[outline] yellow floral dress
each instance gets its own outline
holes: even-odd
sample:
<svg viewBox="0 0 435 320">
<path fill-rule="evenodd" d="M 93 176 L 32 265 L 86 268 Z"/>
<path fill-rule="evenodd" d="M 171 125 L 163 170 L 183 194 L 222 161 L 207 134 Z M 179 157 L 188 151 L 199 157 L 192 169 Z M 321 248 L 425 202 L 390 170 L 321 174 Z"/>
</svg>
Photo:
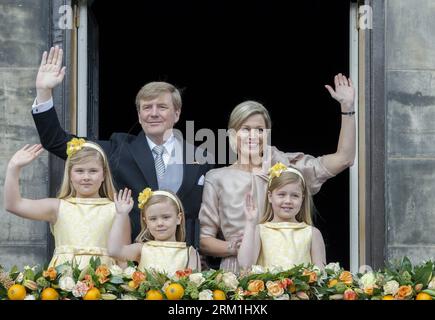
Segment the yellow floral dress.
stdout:
<svg viewBox="0 0 435 320">
<path fill-rule="evenodd" d="M 108 236 L 115 217 L 116 211 L 114 202 L 107 198 L 69 198 L 67 199 L 61 199 L 56 223 L 50 227 L 55 239 L 55 250 L 49 266 L 53 267 L 69 261 L 76 265 L 81 269 L 88 265 L 91 257 L 99 257 L 102 264 L 111 265 L 115 263 L 113 259 L 109 257 L 107 250 Z"/>
<path fill-rule="evenodd" d="M 143 244 L 141 251 L 141 258 L 138 266 L 138 270 L 151 269 L 157 270 L 161 272 L 165 272 L 169 274 L 173 274 L 177 271 L 186 269 L 189 263 L 189 258 L 192 247 L 187 247 L 185 242 L 155 241 L 148 241 Z"/>
<path fill-rule="evenodd" d="M 281 267 L 286 270 L 289 269 L 295 265 L 305 263 L 311 263 L 312 227 L 303 222 L 299 223 L 289 222 L 267 222 L 259 225 L 261 244 L 261 248 L 257 264 L 267 268 L 276 267 Z"/>
</svg>

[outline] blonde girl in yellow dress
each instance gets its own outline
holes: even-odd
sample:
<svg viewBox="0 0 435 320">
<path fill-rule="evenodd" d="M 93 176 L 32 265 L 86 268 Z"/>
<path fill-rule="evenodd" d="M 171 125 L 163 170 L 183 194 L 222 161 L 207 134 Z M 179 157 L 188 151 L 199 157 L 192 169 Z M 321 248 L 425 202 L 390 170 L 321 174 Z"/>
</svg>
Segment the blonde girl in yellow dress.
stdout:
<svg viewBox="0 0 435 320">
<path fill-rule="evenodd" d="M 323 269 L 326 261 L 325 245 L 320 231 L 312 225 L 311 214 L 311 207 L 312 201 L 303 176 L 298 170 L 279 163 L 270 169 L 269 182 L 267 191 L 265 212 L 260 219 L 255 203 L 250 194 L 246 195 L 245 204 L 245 213 L 246 221 L 243 239 L 238 254 L 238 260 L 241 267 L 246 269 L 254 265 L 260 265 L 266 268 L 280 267 L 286 270 L 298 264 L 312 263 Z"/>
<path fill-rule="evenodd" d="M 122 226 L 128 221 L 128 215 L 135 203 L 131 197 L 131 190 L 125 189 L 114 195 L 117 214 L 110 233 L 108 249 L 110 254 L 117 259 L 123 260 L 134 261 L 139 263 L 138 267 L 140 270 L 151 269 L 166 273 L 170 275 L 174 274 L 178 270 L 190 269 L 200 271 L 200 260 L 197 251 L 192 247 L 187 246 L 185 240 L 185 223 L 184 210 L 181 202 L 177 196 L 172 192 L 160 190 L 156 191 L 146 188 L 140 194 L 138 198 L 138 205 L 141 210 L 141 231 L 136 239 L 136 243 L 129 245 L 123 245 L 122 240 L 123 234 L 123 230 Z"/>
<path fill-rule="evenodd" d="M 108 256 L 107 245 L 109 232 L 116 213 L 113 198 L 114 188 L 110 170 L 106 155 L 99 145 L 91 142 L 87 142 L 83 139 L 74 138 L 68 143 L 67 150 L 68 157 L 66 161 L 62 185 L 58 197 L 34 200 L 22 198 L 19 189 L 19 177 L 21 169 L 36 159 L 44 150 L 40 144 L 31 146 L 27 145 L 14 154 L 8 163 L 4 191 L 4 201 L 6 210 L 18 216 L 29 219 L 49 222 L 55 241 L 55 250 L 49 266 L 54 267 L 68 261 L 80 268 L 86 267 L 92 257 L 99 257 L 102 263 L 110 266 L 114 261 Z M 130 229 L 129 225 L 124 225 L 124 230 L 128 233 Z M 128 241 L 127 236 L 123 240 Z"/>
</svg>

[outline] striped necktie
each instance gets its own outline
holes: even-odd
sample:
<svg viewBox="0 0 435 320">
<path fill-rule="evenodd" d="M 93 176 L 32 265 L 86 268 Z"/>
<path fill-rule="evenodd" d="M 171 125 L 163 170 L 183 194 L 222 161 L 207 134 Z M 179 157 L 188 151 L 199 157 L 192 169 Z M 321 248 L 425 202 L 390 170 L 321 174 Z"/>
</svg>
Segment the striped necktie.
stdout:
<svg viewBox="0 0 435 320">
<path fill-rule="evenodd" d="M 153 152 L 155 155 L 155 164 L 156 174 L 157 174 L 159 178 L 162 178 L 164 176 L 165 172 L 165 164 L 162 156 L 165 150 L 165 147 L 162 145 L 157 145 L 153 148 Z"/>
</svg>

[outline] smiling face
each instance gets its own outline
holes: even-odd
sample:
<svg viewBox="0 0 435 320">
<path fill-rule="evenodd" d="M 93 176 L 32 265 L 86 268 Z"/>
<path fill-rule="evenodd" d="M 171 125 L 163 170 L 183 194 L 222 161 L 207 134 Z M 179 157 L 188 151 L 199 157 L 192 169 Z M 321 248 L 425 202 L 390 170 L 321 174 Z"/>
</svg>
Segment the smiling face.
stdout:
<svg viewBox="0 0 435 320">
<path fill-rule="evenodd" d="M 140 100 L 138 111 L 138 119 L 146 135 L 155 142 L 159 144 L 166 140 L 172 131 L 173 126 L 178 122 L 181 110 L 174 107 L 171 94 L 169 92 L 165 92 L 158 95 L 156 98 L 148 100 Z"/>
<path fill-rule="evenodd" d="M 147 227 L 153 237 L 157 241 L 176 241 L 176 233 L 177 227 L 181 222 L 181 217 L 182 213 L 177 212 L 177 211 L 173 205 L 167 201 L 163 201 L 150 205 L 146 210 L 144 219 Z"/>
<path fill-rule="evenodd" d="M 268 191 L 268 199 L 272 207 L 273 213 L 273 218 L 272 222 L 297 222 L 296 215 L 300 212 L 302 204 L 304 199 L 303 190 L 300 182 L 292 182 L 294 183 L 289 183 L 279 188 L 274 189 L 272 192 Z"/>
<path fill-rule="evenodd" d="M 254 114 L 246 119 L 242 124 L 237 132 L 237 151 L 240 159 L 244 159 L 261 157 L 263 150 L 263 144 L 265 139 L 266 127 L 266 123 L 263 115 L 259 114 Z"/>
<path fill-rule="evenodd" d="M 99 192 L 101 186 L 104 180 L 104 170 L 101 162 L 97 159 L 90 160 L 82 163 L 76 164 L 71 167 L 70 174 L 70 181 L 75 191 L 75 196 L 79 198 L 96 198 L 100 197 Z"/>
</svg>

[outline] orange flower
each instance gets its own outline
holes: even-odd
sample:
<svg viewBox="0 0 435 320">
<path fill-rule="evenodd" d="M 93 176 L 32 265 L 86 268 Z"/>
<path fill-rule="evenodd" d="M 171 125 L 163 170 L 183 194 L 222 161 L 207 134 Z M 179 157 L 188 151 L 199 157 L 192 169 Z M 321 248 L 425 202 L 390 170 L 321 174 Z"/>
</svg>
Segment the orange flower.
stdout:
<svg viewBox="0 0 435 320">
<path fill-rule="evenodd" d="M 146 280 L 146 278 L 145 274 L 139 271 L 135 271 L 132 276 L 132 280 L 133 280 L 135 284 L 139 285 L 140 284 L 144 281 Z"/>
<path fill-rule="evenodd" d="M 358 298 L 357 294 L 356 293 L 356 292 L 351 289 L 347 289 L 344 293 L 343 298 L 345 300 L 357 300 Z"/>
<path fill-rule="evenodd" d="M 264 282 L 261 280 L 251 280 L 248 284 L 248 288 L 247 288 L 251 293 L 252 294 L 256 294 L 265 289 Z"/>
<path fill-rule="evenodd" d="M 48 277 L 51 281 L 52 279 L 52 281 L 56 279 L 57 273 L 56 269 L 52 267 L 49 268 L 45 271 L 43 271 L 43 277 L 47 278 Z"/>
<path fill-rule="evenodd" d="M 317 281 L 317 275 L 314 271 L 304 270 L 303 275 L 306 276 L 308 275 L 309 276 L 309 280 L 308 283 L 313 283 Z"/>
<path fill-rule="evenodd" d="M 411 284 L 406 286 L 400 286 L 398 291 L 395 296 L 396 299 L 403 300 L 408 299 L 412 296 L 413 292 Z"/>
<path fill-rule="evenodd" d="M 98 278 L 99 278 L 99 282 L 102 284 L 108 281 L 109 280 L 108 277 L 110 275 L 110 271 L 106 265 L 101 265 L 96 269 L 95 273 Z"/>
<path fill-rule="evenodd" d="M 353 281 L 352 274 L 348 271 L 343 271 L 340 275 L 338 279 L 347 285 L 351 285 Z"/>
<path fill-rule="evenodd" d="M 88 286 L 89 290 L 90 289 L 94 287 L 94 283 L 92 279 L 91 275 L 87 274 L 88 275 L 85 275 L 83 280 L 81 281 L 84 283 Z"/>
</svg>

